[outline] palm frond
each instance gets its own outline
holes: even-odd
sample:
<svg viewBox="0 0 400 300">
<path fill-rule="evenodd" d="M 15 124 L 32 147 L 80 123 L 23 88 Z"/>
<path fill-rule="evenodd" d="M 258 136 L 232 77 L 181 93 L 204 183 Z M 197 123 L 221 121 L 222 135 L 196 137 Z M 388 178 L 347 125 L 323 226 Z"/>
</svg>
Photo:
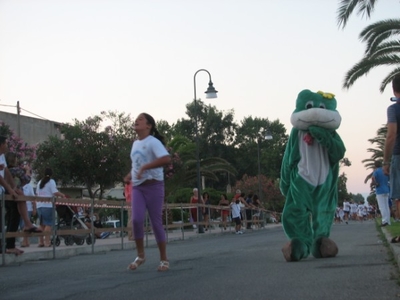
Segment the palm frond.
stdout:
<svg viewBox="0 0 400 300">
<path fill-rule="evenodd" d="M 343 88 L 347 89 L 351 87 L 357 79 L 365 75 L 367 75 L 370 70 L 376 67 L 384 65 L 400 65 L 400 56 L 391 54 L 393 55 L 384 55 L 377 57 L 364 57 L 361 61 L 357 63 L 346 73 L 345 78 L 343 84 Z"/>
<path fill-rule="evenodd" d="M 375 47 L 374 51 L 368 54 L 369 57 L 377 57 L 392 54 L 400 54 L 400 40 L 392 40 L 394 41 L 390 41 L 382 43 L 379 46 Z"/>
<path fill-rule="evenodd" d="M 382 92 L 383 92 L 387 85 L 391 83 L 393 79 L 396 75 L 400 74 L 400 67 L 398 67 L 393 70 L 385 77 L 381 83 L 380 90 Z"/>
<path fill-rule="evenodd" d="M 343 0 L 341 1 L 340 2 L 339 7 L 337 11 L 337 17 L 338 27 L 344 29 L 347 23 L 350 16 L 353 12 L 357 5 L 359 6 L 359 11 L 358 9 L 357 15 L 367 16 L 365 17 L 369 18 L 374 9 L 375 4 L 376 0 Z"/>
<path fill-rule="evenodd" d="M 369 55 L 374 52 L 376 47 L 382 43 L 383 41 L 396 35 L 400 34 L 400 19 L 388 19 L 386 20 L 378 21 L 368 26 L 361 31 L 359 37 L 362 42 L 366 42 L 366 46 L 365 55 Z"/>
</svg>

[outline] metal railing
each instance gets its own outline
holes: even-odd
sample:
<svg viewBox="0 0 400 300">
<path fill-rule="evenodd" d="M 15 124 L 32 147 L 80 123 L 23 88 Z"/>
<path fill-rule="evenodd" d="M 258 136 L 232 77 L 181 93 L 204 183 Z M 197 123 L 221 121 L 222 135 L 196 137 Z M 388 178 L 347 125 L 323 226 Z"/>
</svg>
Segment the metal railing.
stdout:
<svg viewBox="0 0 400 300">
<path fill-rule="evenodd" d="M 96 228 L 93 223 L 93 218 L 91 218 L 91 225 L 89 229 L 59 229 L 57 225 L 59 220 L 56 217 L 56 205 L 78 206 L 90 208 L 90 216 L 93 216 L 95 209 L 108 208 L 120 208 L 121 214 L 121 227 L 119 228 L 121 240 L 121 250 L 124 250 L 124 244 L 125 232 L 130 233 L 132 229 L 131 226 L 124 226 L 124 211 L 131 208 L 130 204 L 124 201 L 106 200 L 60 198 L 52 197 L 51 198 L 39 197 L 21 196 L 14 200 L 11 196 L 2 194 L 0 203 L 1 217 L 1 228 L 3 229 L 0 233 L 2 261 L 2 265 L 5 266 L 6 242 L 6 238 L 15 237 L 28 237 L 49 236 L 52 240 L 52 258 L 56 259 L 56 250 L 57 246 L 54 239 L 58 236 L 89 234 L 92 236 L 91 250 L 92 255 L 95 251 L 95 235 L 104 232 L 115 232 L 117 228 Z M 33 233 L 17 232 L 5 232 L 5 201 L 29 201 L 52 202 L 52 213 L 53 219 L 52 230 L 49 232 Z M 226 206 L 181 203 L 177 204 L 164 204 L 165 215 L 164 226 L 168 243 L 168 233 L 172 230 L 180 230 L 182 240 L 185 240 L 185 229 L 193 230 L 194 224 L 198 229 L 200 225 L 209 227 L 209 234 L 214 230 L 224 231 L 222 218 L 210 218 L 208 222 L 204 221 L 190 222 L 190 219 L 184 220 L 185 216 L 190 216 L 191 209 L 196 208 L 196 214 L 199 209 L 208 208 L 209 216 L 216 215 L 216 212 L 230 211 L 230 207 Z M 242 222 L 246 225 L 249 221 L 256 229 L 265 226 L 268 222 L 269 214 L 274 212 L 263 209 L 258 209 L 261 213 L 259 219 L 247 220 L 245 210 L 242 211 L 243 218 Z M 152 229 L 149 223 L 148 215 L 146 215 L 144 227 L 145 235 L 145 246 L 148 247 L 149 243 L 149 235 Z M 179 210 L 181 219 L 182 220 L 170 223 L 168 211 Z M 227 220 L 227 225 L 232 221 L 229 214 Z M 250 209 L 253 213 L 257 210 Z M 230 231 L 232 227 L 228 226 Z"/>
</svg>

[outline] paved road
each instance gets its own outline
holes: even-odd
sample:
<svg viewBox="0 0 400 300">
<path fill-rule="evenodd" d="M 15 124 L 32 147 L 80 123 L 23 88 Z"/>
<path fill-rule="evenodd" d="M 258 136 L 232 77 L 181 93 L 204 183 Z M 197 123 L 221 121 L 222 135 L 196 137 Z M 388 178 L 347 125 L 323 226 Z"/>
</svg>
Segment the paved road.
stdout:
<svg viewBox="0 0 400 300">
<path fill-rule="evenodd" d="M 164 273 L 157 273 L 158 252 L 154 245 L 146 249 L 147 261 L 141 268 L 133 272 L 125 269 L 134 256 L 133 250 L 120 250 L 91 255 L 81 255 L 69 258 L 28 262 L 18 265 L 10 265 L 0 268 L 0 299 L 155 299 L 281 299 L 381 299 L 399 299 L 400 289 L 398 283 L 398 267 L 390 258 L 388 248 L 384 246 L 373 221 L 337 225 L 333 225 L 331 237 L 339 244 L 339 254 L 336 258 L 324 259 L 309 258 L 300 262 L 290 263 L 285 262 L 280 250 L 286 239 L 281 227 L 249 232 L 243 235 L 228 234 L 218 235 L 204 235 L 200 238 L 195 238 L 168 243 L 168 248 L 171 270 Z"/>
</svg>

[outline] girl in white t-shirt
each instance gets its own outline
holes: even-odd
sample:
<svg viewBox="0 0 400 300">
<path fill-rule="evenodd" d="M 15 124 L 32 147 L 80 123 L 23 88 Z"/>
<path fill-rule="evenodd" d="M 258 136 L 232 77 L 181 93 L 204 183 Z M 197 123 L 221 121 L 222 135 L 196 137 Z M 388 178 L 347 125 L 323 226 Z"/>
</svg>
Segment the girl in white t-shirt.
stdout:
<svg viewBox="0 0 400 300">
<path fill-rule="evenodd" d="M 51 198 L 57 196 L 65 198 L 65 194 L 58 192 L 55 181 L 51 178 L 52 174 L 52 170 L 46 167 L 44 176 L 38 183 L 36 192 L 37 196 L 42 197 L 46 197 Z M 37 201 L 37 211 L 40 222 L 40 225 L 43 231 L 50 232 L 55 220 L 53 218 L 53 207 L 52 202 L 48 201 L 44 202 Z M 51 247 L 50 236 L 39 236 L 39 247 Z"/>
<path fill-rule="evenodd" d="M 142 113 L 136 118 L 134 126 L 136 132 L 138 136 L 138 140 L 134 141 L 131 152 L 132 169 L 130 173 L 125 177 L 124 181 L 127 182 L 131 181 L 133 186 L 132 195 L 132 210 L 133 234 L 136 245 L 137 256 L 135 260 L 129 264 L 128 269 L 135 270 L 145 262 L 144 244 L 143 240 L 144 236 L 143 226 L 146 210 L 148 211 L 152 227 L 159 250 L 160 254 L 160 262 L 157 270 L 162 272 L 169 270 L 169 263 L 166 252 L 166 238 L 162 220 L 162 214 L 165 195 L 164 190 L 164 176 L 163 167 L 171 162 L 170 156 L 164 145 L 163 137 L 157 131 L 154 118 L 148 114 Z"/>
</svg>

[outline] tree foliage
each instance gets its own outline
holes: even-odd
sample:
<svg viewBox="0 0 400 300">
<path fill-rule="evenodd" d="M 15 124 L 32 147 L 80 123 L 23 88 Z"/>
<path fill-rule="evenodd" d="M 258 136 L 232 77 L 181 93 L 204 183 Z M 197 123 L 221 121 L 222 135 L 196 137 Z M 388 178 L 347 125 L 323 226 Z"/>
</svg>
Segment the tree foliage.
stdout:
<svg viewBox="0 0 400 300">
<path fill-rule="evenodd" d="M 279 180 L 267 177 L 263 175 L 260 176 L 261 190 L 261 195 L 259 195 L 259 183 L 258 176 L 249 176 L 245 174 L 238 182 L 237 180 L 234 190 L 239 189 L 246 194 L 251 194 L 249 193 L 257 194 L 266 209 L 274 211 L 282 211 L 284 204 L 284 198 L 280 191 L 279 186 Z"/>
<path fill-rule="evenodd" d="M 370 18 L 371 14 L 373 11 L 377 0 L 340 0 L 339 9 L 338 7 L 337 14 L 337 18 L 338 26 L 344 28 L 347 24 L 348 20 L 355 9 L 358 7 L 357 15 L 362 15 L 363 17 Z"/>
<path fill-rule="evenodd" d="M 34 166 L 39 174 L 43 174 L 44 168 L 50 167 L 61 185 L 84 185 L 89 191 L 91 197 L 93 197 L 92 190 L 95 186 L 99 186 L 100 191 L 99 196 L 101 199 L 104 189 L 112 187 L 117 183 L 122 182 L 123 178 L 130 170 L 130 162 L 129 155 L 133 139 L 132 123 L 129 117 L 124 115 L 111 112 L 106 113 L 104 111 L 101 116 L 90 117 L 84 121 L 75 120 L 73 125 L 66 124 L 62 125 L 61 130 L 64 138 L 60 139 L 53 137 L 39 146 L 38 151 L 38 158 L 35 162 Z M 111 125 L 103 126 L 106 123 L 111 123 Z"/>
<path fill-rule="evenodd" d="M 363 58 L 350 69 L 346 74 L 343 83 L 343 87 L 348 89 L 361 77 L 368 74 L 371 69 L 381 66 L 395 66 L 382 81 L 380 87 L 380 91 L 383 92 L 385 88 L 400 71 L 400 43 L 399 39 L 400 29 L 400 19 L 389 19 L 376 22 L 368 26 L 361 32 L 359 37 L 362 42 L 366 43 L 366 49 Z M 358 13 L 369 18 L 375 7 L 376 0 L 341 0 L 339 6 L 337 19 L 339 27 L 345 27 L 350 16 L 356 7 L 358 7 Z"/>
<path fill-rule="evenodd" d="M 369 174 L 365 177 L 364 183 L 367 183 L 371 178 L 375 167 L 374 163 L 376 162 L 374 161 L 382 161 L 383 159 L 383 154 L 386 137 L 387 132 L 387 128 L 386 125 L 381 126 L 377 131 L 377 136 L 367 140 L 373 145 L 375 145 L 375 148 L 369 148 L 368 147 L 367 152 L 371 153 L 371 157 L 363 160 L 362 161 L 366 170 L 370 170 Z M 370 187 L 371 193 L 374 193 L 375 189 L 374 185 L 373 184 L 371 180 Z"/>
</svg>

